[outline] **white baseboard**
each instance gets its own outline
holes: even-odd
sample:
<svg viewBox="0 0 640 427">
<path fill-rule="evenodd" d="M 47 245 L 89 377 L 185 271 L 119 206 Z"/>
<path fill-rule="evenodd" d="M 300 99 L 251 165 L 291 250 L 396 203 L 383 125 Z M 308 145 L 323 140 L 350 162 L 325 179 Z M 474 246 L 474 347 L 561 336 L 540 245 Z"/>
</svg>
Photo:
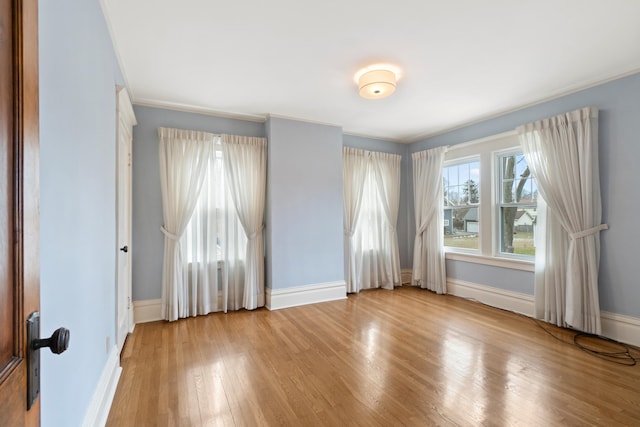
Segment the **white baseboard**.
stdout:
<svg viewBox="0 0 640 427">
<path fill-rule="evenodd" d="M 266 307 L 270 310 L 276 310 L 285 308 L 336 300 L 346 299 L 346 285 L 344 281 L 338 281 L 294 287 L 279 289 L 266 288 Z"/>
<path fill-rule="evenodd" d="M 101 427 L 105 426 L 118 383 L 122 370 L 119 361 L 119 354 L 116 346 L 114 345 L 111 350 L 96 388 L 94 392 L 88 409 L 85 415 L 82 425 L 84 427 Z"/>
<path fill-rule="evenodd" d="M 150 322 L 155 321 L 162 320 L 162 316 L 161 299 L 154 299 L 152 300 L 146 300 L 134 301 L 133 305 L 134 307 L 134 324 Z"/>
<path fill-rule="evenodd" d="M 448 278 L 447 283 L 448 294 L 476 300 L 487 305 L 519 313 L 530 317 L 534 317 L 534 300 L 533 296 L 479 284 Z M 628 316 L 602 311 L 601 314 L 602 336 L 621 342 L 640 347 L 640 319 Z"/>
<path fill-rule="evenodd" d="M 448 294 L 476 300 L 487 305 L 516 312 L 533 318 L 534 311 L 534 299 L 532 295 L 524 294 L 484 285 L 448 278 L 447 283 Z M 342 299 L 346 299 L 346 286 L 343 281 L 325 283 L 273 290 L 266 288 L 266 308 L 272 310 Z M 601 311 L 602 335 L 615 340 L 640 347 L 640 319 L 633 317 Z M 134 317 L 135 323 L 142 323 L 161 320 L 161 299 L 134 301 Z M 410 281 L 411 270 L 402 270 L 403 284 L 407 273 Z"/>
<path fill-rule="evenodd" d="M 339 281 L 273 290 L 266 287 L 266 297 L 265 306 L 270 310 L 274 310 L 291 307 L 335 300 L 346 298 L 346 285 L 344 281 Z M 161 311 L 161 299 L 155 299 L 151 300 L 146 300 L 134 301 L 134 320 L 136 324 L 162 320 Z"/>
<path fill-rule="evenodd" d="M 534 311 L 534 296 L 488 286 L 449 278 L 447 281 L 447 294 L 475 300 L 488 305 L 526 315 L 532 318 Z"/>
<path fill-rule="evenodd" d="M 601 314 L 602 335 L 609 338 L 636 346 L 640 348 L 640 319 L 628 316 L 603 311 Z"/>
</svg>

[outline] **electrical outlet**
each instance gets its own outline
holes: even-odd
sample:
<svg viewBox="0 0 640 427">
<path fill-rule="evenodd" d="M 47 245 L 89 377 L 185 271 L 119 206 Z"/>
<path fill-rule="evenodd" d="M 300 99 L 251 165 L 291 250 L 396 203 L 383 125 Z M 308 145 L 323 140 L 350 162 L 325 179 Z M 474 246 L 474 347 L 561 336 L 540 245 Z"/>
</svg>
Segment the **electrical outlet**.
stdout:
<svg viewBox="0 0 640 427">
<path fill-rule="evenodd" d="M 106 339 L 106 353 L 108 354 L 110 350 L 110 336 L 107 336 Z"/>
</svg>

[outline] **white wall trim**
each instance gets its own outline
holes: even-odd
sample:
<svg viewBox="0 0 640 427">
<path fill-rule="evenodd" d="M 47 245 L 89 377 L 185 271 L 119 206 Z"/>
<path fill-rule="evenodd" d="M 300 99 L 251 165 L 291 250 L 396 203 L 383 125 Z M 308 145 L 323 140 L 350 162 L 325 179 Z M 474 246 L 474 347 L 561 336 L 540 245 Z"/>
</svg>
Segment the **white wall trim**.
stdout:
<svg viewBox="0 0 640 427">
<path fill-rule="evenodd" d="M 139 106 L 164 109 L 181 112 L 192 113 L 230 119 L 264 123 L 266 120 L 266 116 L 262 115 L 221 111 L 195 105 L 163 101 L 150 98 L 142 98 L 134 97 L 132 103 Z"/>
<path fill-rule="evenodd" d="M 636 318 L 629 316 L 602 311 L 601 314 L 602 335 L 609 338 L 625 343 L 640 347 L 640 318 Z"/>
<path fill-rule="evenodd" d="M 487 305 L 511 311 L 532 317 L 534 312 L 534 299 L 532 295 L 515 292 L 480 284 L 449 278 L 447 282 L 448 294 L 475 300 Z M 335 300 L 346 299 L 346 284 L 342 281 L 309 285 L 279 289 L 266 288 L 266 307 L 270 310 L 274 310 Z M 601 311 L 602 336 L 640 347 L 640 318 Z M 142 323 L 161 320 L 161 299 L 134 301 L 134 315 L 135 323 Z M 411 278 L 411 269 L 402 269 L 403 284 L 406 277 Z"/>
<path fill-rule="evenodd" d="M 611 76 L 603 76 L 586 83 L 580 83 L 537 100 L 531 100 L 523 104 L 518 106 L 487 114 L 470 121 L 465 122 L 435 131 L 419 133 L 405 138 L 407 144 L 417 142 L 451 132 L 487 121 L 551 101 L 594 87 L 638 73 L 640 69 L 634 67 L 633 69 Z"/>
<path fill-rule="evenodd" d="M 342 281 L 330 282 L 278 289 L 266 288 L 266 307 L 270 310 L 276 310 L 285 308 L 317 303 L 336 300 L 346 299 L 346 283 Z"/>
<path fill-rule="evenodd" d="M 291 307 L 335 300 L 346 299 L 346 285 L 344 281 L 338 281 L 272 290 L 266 287 L 265 298 L 265 305 L 267 309 L 274 310 Z M 161 311 L 161 299 L 155 299 L 151 300 L 144 300 L 134 301 L 134 320 L 136 324 L 162 320 Z"/>
<path fill-rule="evenodd" d="M 146 300 L 134 301 L 133 305 L 134 309 L 134 324 L 143 323 L 155 321 L 162 320 L 161 299 L 154 299 L 150 300 Z"/>
<path fill-rule="evenodd" d="M 534 311 L 534 296 L 488 286 L 460 280 L 447 278 L 447 288 L 448 294 L 476 300 L 484 304 L 526 315 L 532 318 Z"/>
<path fill-rule="evenodd" d="M 307 119 L 299 118 L 292 116 L 283 115 L 272 113 L 266 115 L 267 120 L 273 118 L 286 120 L 299 122 L 318 125 L 336 127 L 341 128 L 341 125 L 333 123 L 318 121 L 311 120 Z"/>
<path fill-rule="evenodd" d="M 105 426 L 116 390 L 117 386 L 122 370 L 119 363 L 119 354 L 116 344 L 111 349 L 110 353 L 92 397 L 89 407 L 85 415 L 82 425 L 84 427 L 100 427 Z"/>
<path fill-rule="evenodd" d="M 484 304 L 522 314 L 534 318 L 534 297 L 530 295 L 501 289 L 489 286 L 448 278 L 447 283 L 448 294 L 465 298 L 476 300 Z M 640 347 L 640 318 L 602 311 L 601 314 L 602 336 L 624 343 Z"/>
</svg>

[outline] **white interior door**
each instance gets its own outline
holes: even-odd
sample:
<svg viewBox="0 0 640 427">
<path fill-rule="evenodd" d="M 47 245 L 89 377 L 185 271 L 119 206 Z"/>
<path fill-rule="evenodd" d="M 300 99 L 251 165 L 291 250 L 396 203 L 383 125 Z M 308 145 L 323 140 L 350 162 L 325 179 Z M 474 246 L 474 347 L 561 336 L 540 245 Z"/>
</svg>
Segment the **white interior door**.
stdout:
<svg viewBox="0 0 640 427">
<path fill-rule="evenodd" d="M 117 252 L 117 287 L 116 291 L 117 305 L 116 322 L 117 320 L 116 341 L 119 353 L 121 352 L 125 342 L 127 334 L 133 331 L 134 324 L 133 311 L 131 296 L 132 292 L 131 279 L 131 261 L 132 257 L 131 246 L 131 173 L 132 129 L 136 122 L 130 100 L 125 88 L 120 88 L 118 92 L 118 124 L 117 147 L 117 241 L 118 245 Z"/>
</svg>

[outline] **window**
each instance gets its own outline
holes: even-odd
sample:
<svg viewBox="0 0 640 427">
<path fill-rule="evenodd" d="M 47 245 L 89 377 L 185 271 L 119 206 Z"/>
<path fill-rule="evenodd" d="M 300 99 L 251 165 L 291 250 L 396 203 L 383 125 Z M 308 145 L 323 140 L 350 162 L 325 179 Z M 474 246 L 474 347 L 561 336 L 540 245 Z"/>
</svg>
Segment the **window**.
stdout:
<svg viewBox="0 0 640 427">
<path fill-rule="evenodd" d="M 476 159 L 444 167 L 443 172 L 444 216 L 444 234 L 445 246 L 466 249 L 478 249 L 479 218 L 478 211 L 480 200 L 479 186 L 480 182 L 480 161 Z"/>
<path fill-rule="evenodd" d="M 528 270 L 532 271 L 535 252 L 534 239 L 536 229 L 538 192 L 535 179 L 531 175 L 520 147 L 517 135 L 513 132 L 449 147 L 445 160 L 443 172 L 444 218 L 444 244 L 447 258 Z"/>
<path fill-rule="evenodd" d="M 225 184 L 224 162 L 220 146 L 216 144 L 215 158 L 210 159 L 207 168 L 206 177 L 193 214 L 186 228 L 183 238 L 185 260 L 190 263 L 208 264 L 215 265 L 220 268 L 224 260 L 230 257 L 235 258 L 244 258 L 244 251 L 246 251 L 246 237 L 243 232 L 232 201 Z"/>
<path fill-rule="evenodd" d="M 381 203 L 378 199 L 378 189 L 373 170 L 369 168 L 366 175 L 363 190 L 360 213 L 356 230 L 358 238 L 363 250 L 376 251 L 382 250 L 382 246 L 381 231 L 386 230 L 386 219 L 381 207 Z"/>
<path fill-rule="evenodd" d="M 524 156 L 521 151 L 498 155 L 499 173 L 499 179 L 497 192 L 500 198 L 499 207 L 500 228 L 499 249 L 502 254 L 535 255 L 534 239 L 536 226 L 537 190 L 535 180 L 531 175 Z"/>
</svg>

